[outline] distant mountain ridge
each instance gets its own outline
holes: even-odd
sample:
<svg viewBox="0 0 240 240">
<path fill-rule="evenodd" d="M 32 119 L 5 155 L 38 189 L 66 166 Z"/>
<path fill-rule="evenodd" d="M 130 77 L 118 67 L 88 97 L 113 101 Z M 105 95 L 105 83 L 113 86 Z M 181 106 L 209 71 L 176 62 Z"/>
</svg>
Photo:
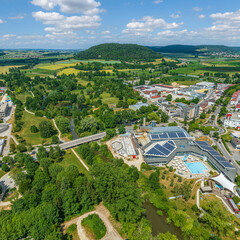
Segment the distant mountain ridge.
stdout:
<svg viewBox="0 0 240 240">
<path fill-rule="evenodd" d="M 209 52 L 209 53 L 212 52 L 238 52 L 240 51 L 240 47 L 231 47 L 223 45 L 187 45 L 175 44 L 177 45 L 159 46 L 148 46 L 148 48 L 157 52 L 164 53 L 186 53 L 197 54 Z"/>
<path fill-rule="evenodd" d="M 106 44 L 102 44 L 91 47 L 88 49 L 84 51 L 79 52 L 76 56 L 77 59 L 83 59 L 81 60 L 92 59 L 99 59 L 112 60 L 133 61 L 142 61 L 140 60 L 148 61 L 163 57 L 162 56 L 162 55 L 156 51 L 154 51 L 144 46 L 139 45 L 135 44 L 130 44 L 108 43 L 104 43 Z"/>
</svg>

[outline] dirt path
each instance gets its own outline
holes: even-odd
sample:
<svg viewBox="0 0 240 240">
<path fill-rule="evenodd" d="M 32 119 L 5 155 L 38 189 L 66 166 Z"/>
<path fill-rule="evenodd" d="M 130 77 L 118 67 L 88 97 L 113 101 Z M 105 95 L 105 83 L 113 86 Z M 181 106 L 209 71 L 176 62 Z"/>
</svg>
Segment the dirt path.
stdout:
<svg viewBox="0 0 240 240">
<path fill-rule="evenodd" d="M 88 167 L 82 159 L 81 159 L 73 148 L 71 148 L 71 149 L 74 154 L 82 164 L 87 170 L 88 172 L 89 170 L 89 168 Z"/>
<path fill-rule="evenodd" d="M 34 115 L 36 114 L 26 109 L 26 107 L 23 109 L 28 113 Z"/>
<path fill-rule="evenodd" d="M 102 220 L 105 225 L 107 230 L 106 235 L 100 240 L 123 240 L 123 239 L 113 226 L 109 219 L 110 215 L 110 214 L 107 208 L 101 204 L 96 208 L 96 210 L 85 214 L 78 218 L 77 225 L 77 229 L 79 237 L 82 240 L 90 240 L 86 234 L 86 232 L 84 228 L 81 224 L 81 221 L 89 215 L 96 213 Z"/>
<path fill-rule="evenodd" d="M 66 141 L 61 138 L 61 132 L 58 127 L 55 121 L 55 119 L 52 119 L 54 125 L 58 132 L 58 137 L 61 142 L 65 142 Z"/>
</svg>

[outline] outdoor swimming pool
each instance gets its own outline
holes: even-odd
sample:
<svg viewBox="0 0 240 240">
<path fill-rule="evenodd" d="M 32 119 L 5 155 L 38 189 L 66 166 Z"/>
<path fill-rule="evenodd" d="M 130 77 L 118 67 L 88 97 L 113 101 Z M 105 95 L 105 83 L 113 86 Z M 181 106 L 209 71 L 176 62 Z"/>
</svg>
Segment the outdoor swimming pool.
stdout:
<svg viewBox="0 0 240 240">
<path fill-rule="evenodd" d="M 186 165 L 193 175 L 194 174 L 203 174 L 206 169 L 207 171 L 207 167 L 203 164 L 205 163 L 200 162 L 196 162 L 192 163 L 185 162 Z"/>
</svg>

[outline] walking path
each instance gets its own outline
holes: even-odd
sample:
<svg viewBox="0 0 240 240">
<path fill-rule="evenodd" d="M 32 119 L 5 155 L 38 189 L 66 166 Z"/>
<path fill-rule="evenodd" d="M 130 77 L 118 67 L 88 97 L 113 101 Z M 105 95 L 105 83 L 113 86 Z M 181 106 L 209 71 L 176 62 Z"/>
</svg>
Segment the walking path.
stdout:
<svg viewBox="0 0 240 240">
<path fill-rule="evenodd" d="M 78 159 L 86 169 L 88 172 L 89 170 L 89 169 L 87 165 L 85 163 L 78 155 L 74 149 L 71 149 L 72 151 Z"/>
<path fill-rule="evenodd" d="M 15 137 L 16 136 L 11 135 L 10 137 L 12 138 L 16 145 L 19 145 L 19 143 Z"/>
<path fill-rule="evenodd" d="M 26 107 L 23 109 L 28 113 L 34 115 L 36 114 L 26 109 Z"/>
<path fill-rule="evenodd" d="M 61 142 L 65 142 L 61 137 L 61 132 L 58 127 L 55 121 L 55 119 L 52 119 L 54 125 L 58 132 L 58 137 Z"/>
</svg>

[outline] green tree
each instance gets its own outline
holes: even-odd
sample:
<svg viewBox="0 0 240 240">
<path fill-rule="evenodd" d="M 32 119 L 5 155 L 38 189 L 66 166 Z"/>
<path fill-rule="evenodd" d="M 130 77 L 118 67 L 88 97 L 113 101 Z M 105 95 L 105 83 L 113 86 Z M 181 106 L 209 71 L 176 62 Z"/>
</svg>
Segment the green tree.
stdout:
<svg viewBox="0 0 240 240">
<path fill-rule="evenodd" d="M 55 134 L 55 131 L 53 125 L 50 121 L 45 120 L 39 123 L 39 127 L 40 133 L 42 138 L 49 138 Z"/>
<path fill-rule="evenodd" d="M 40 130 L 34 125 L 33 124 L 30 128 L 30 130 L 32 133 L 36 133 Z"/>
<path fill-rule="evenodd" d="M 62 134 L 70 132 L 70 123 L 69 119 L 61 116 L 57 116 L 55 119 L 57 125 L 59 129 Z"/>
<path fill-rule="evenodd" d="M 124 125 L 122 125 L 118 128 L 119 134 L 124 134 L 126 131 Z"/>
<path fill-rule="evenodd" d="M 167 101 L 172 101 L 172 95 L 170 94 L 168 94 L 166 98 Z"/>
</svg>

